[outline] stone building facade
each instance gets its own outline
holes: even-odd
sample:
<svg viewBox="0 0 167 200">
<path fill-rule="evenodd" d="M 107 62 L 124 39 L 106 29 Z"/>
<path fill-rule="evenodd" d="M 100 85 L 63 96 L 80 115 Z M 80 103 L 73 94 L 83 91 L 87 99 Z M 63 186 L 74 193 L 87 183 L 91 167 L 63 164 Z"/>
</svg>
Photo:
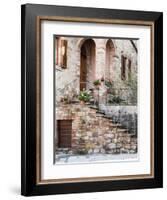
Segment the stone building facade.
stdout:
<svg viewBox="0 0 167 200">
<path fill-rule="evenodd" d="M 55 83 L 56 87 L 56 100 L 58 103 L 63 95 L 79 94 L 80 88 L 90 89 L 93 87 L 93 83 L 95 80 L 103 78 L 108 81 L 112 82 L 114 88 L 118 90 L 122 88 L 126 89 L 127 85 L 126 84 L 129 79 L 133 77 L 137 81 L 137 40 L 113 39 L 86 38 L 74 37 L 61 37 L 67 42 L 66 51 L 66 66 L 62 67 L 57 63 L 55 63 L 55 75 L 56 79 Z M 57 55 L 57 51 L 55 51 L 55 59 Z M 57 40 L 55 40 L 55 47 L 57 43 Z M 104 95 L 103 93 L 100 95 Z"/>
<path fill-rule="evenodd" d="M 137 137 L 136 133 L 132 133 L 126 128 L 121 125 L 118 121 L 114 121 L 113 118 L 100 110 L 100 105 L 105 108 L 108 102 L 109 95 L 114 96 L 120 94 L 122 105 L 125 101 L 125 106 L 130 103 L 132 108 L 134 105 L 134 112 L 136 115 L 137 95 L 136 88 L 131 87 L 131 85 L 137 85 L 137 52 L 138 40 L 122 39 L 92 38 L 70 37 L 55 37 L 54 42 L 55 82 L 55 109 L 55 148 L 57 152 L 63 151 L 69 154 L 116 153 L 137 153 Z M 81 90 L 91 91 L 93 102 L 90 102 L 83 105 L 79 104 L 78 96 Z M 99 80 L 100 84 L 98 90 L 95 89 L 94 81 Z M 109 94 L 107 83 L 111 86 Z"/>
</svg>

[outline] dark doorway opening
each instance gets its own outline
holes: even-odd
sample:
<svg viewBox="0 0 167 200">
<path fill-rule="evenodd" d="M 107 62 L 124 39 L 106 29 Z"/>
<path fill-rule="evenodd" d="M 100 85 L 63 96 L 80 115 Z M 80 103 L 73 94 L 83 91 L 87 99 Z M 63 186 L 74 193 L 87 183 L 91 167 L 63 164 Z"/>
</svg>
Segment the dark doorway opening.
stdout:
<svg viewBox="0 0 167 200">
<path fill-rule="evenodd" d="M 80 69 L 80 91 L 82 91 L 84 89 L 90 89 L 91 87 L 91 83 L 93 82 L 95 73 L 95 43 L 92 39 L 88 39 L 86 40 L 85 40 L 81 47 L 81 52 Z"/>
</svg>

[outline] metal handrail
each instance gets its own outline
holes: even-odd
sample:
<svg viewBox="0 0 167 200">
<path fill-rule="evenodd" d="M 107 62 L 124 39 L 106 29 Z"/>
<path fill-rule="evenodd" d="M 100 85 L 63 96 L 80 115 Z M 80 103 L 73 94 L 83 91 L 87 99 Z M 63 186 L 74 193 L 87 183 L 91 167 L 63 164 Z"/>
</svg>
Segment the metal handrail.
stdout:
<svg viewBox="0 0 167 200">
<path fill-rule="evenodd" d="M 109 93 L 105 92 L 107 93 L 103 95 L 107 96 L 106 97 L 106 105 L 109 104 L 110 104 L 109 101 L 109 96 L 112 95 L 119 95 L 117 96 L 123 97 L 122 91 L 135 91 L 135 89 L 131 88 L 130 90 L 129 87 L 124 87 L 120 88 L 114 87 L 109 87 L 104 84 L 104 88 L 105 86 L 106 90 L 109 89 L 112 91 Z M 76 82 L 79 81 L 77 77 L 76 79 L 75 79 L 68 83 L 62 88 L 57 89 L 56 91 L 61 93 L 65 91 L 63 90 L 66 90 L 69 86 L 70 85 L 74 84 L 74 86 Z M 80 81 L 80 85 L 81 84 L 85 83 L 88 84 L 88 87 L 91 91 L 91 89 L 95 89 L 95 87 L 93 83 L 94 82 L 88 81 Z M 134 103 L 130 101 L 129 102 L 127 98 L 126 103 L 126 105 L 134 105 Z M 119 104 L 124 104 L 123 100 L 125 99 L 123 98 L 122 97 L 122 102 Z M 117 104 L 116 102 L 115 104 Z M 115 93 L 117 94 L 114 94 Z M 92 95 L 93 97 L 93 94 Z M 99 102 L 99 99 L 98 100 Z"/>
<path fill-rule="evenodd" d="M 58 89 L 56 89 L 56 91 L 61 92 L 66 89 L 69 85 L 73 84 L 79 79 L 75 79 L 73 80 L 67 84 L 62 88 Z"/>
</svg>

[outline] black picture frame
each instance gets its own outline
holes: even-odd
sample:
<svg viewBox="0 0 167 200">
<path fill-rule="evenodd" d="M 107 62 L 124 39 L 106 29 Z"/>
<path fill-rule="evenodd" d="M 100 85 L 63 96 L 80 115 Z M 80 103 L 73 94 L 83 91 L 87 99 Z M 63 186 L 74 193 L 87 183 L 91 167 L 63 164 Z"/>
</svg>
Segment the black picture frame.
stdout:
<svg viewBox="0 0 167 200">
<path fill-rule="evenodd" d="M 157 12 L 136 11 L 124 10 L 103 9 L 95 8 L 86 8 L 49 5 L 26 4 L 21 6 L 21 106 L 22 110 L 21 115 L 21 194 L 25 196 L 59 194 L 73 193 L 90 192 L 112 191 L 119 190 L 153 188 L 159 188 L 163 187 L 163 110 L 163 12 Z M 154 23 L 154 36 L 153 40 L 154 44 L 154 92 L 154 118 L 153 116 L 154 122 L 153 124 L 154 128 L 154 150 L 153 154 L 154 162 L 154 177 L 150 178 L 139 178 L 135 179 L 94 181 L 54 183 L 47 183 L 37 184 L 36 180 L 37 174 L 37 162 L 36 164 L 37 155 L 36 151 L 39 138 L 36 136 L 37 126 L 37 100 L 36 83 L 37 73 L 41 73 L 36 68 L 38 60 L 36 59 L 37 47 L 37 31 L 39 31 L 37 27 L 37 18 L 40 16 L 51 16 L 68 17 L 84 19 L 85 18 L 107 20 L 128 20 L 135 21 L 141 21 L 143 22 L 148 21 Z"/>
</svg>

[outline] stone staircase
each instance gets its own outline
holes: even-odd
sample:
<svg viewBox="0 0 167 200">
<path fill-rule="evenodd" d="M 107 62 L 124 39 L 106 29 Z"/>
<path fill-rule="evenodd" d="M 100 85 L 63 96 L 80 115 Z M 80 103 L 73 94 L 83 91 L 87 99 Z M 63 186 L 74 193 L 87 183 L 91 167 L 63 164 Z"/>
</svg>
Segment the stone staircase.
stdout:
<svg viewBox="0 0 167 200">
<path fill-rule="evenodd" d="M 95 109 L 97 114 L 97 118 L 99 116 L 103 116 L 104 118 L 112 120 L 113 123 L 118 123 L 120 124 L 122 128 L 127 129 L 127 130 L 129 133 L 130 134 L 137 137 L 137 114 L 135 113 L 128 113 L 128 111 L 121 111 L 121 109 L 119 110 L 117 114 L 115 113 L 117 112 L 112 111 L 112 113 L 107 111 L 108 110 L 104 109 L 104 106 L 95 106 L 90 105 L 90 108 Z M 136 107 L 134 106 L 117 106 L 117 107 L 121 108 L 122 107 L 129 109 L 129 107 Z M 111 108 L 116 107 L 116 106 L 107 106 Z M 135 110 L 137 110 L 136 108 Z"/>
<path fill-rule="evenodd" d="M 96 107 L 88 104 L 83 105 L 77 104 L 72 104 L 70 105 L 63 105 L 57 108 L 56 115 L 58 120 L 65 119 L 72 119 L 72 141 L 71 148 L 68 152 L 75 154 L 85 154 L 100 153 L 105 154 L 105 153 L 109 154 L 130 153 L 137 153 L 137 139 L 136 135 L 130 133 L 128 129 L 124 128 L 121 124 L 114 120 Z"/>
</svg>

